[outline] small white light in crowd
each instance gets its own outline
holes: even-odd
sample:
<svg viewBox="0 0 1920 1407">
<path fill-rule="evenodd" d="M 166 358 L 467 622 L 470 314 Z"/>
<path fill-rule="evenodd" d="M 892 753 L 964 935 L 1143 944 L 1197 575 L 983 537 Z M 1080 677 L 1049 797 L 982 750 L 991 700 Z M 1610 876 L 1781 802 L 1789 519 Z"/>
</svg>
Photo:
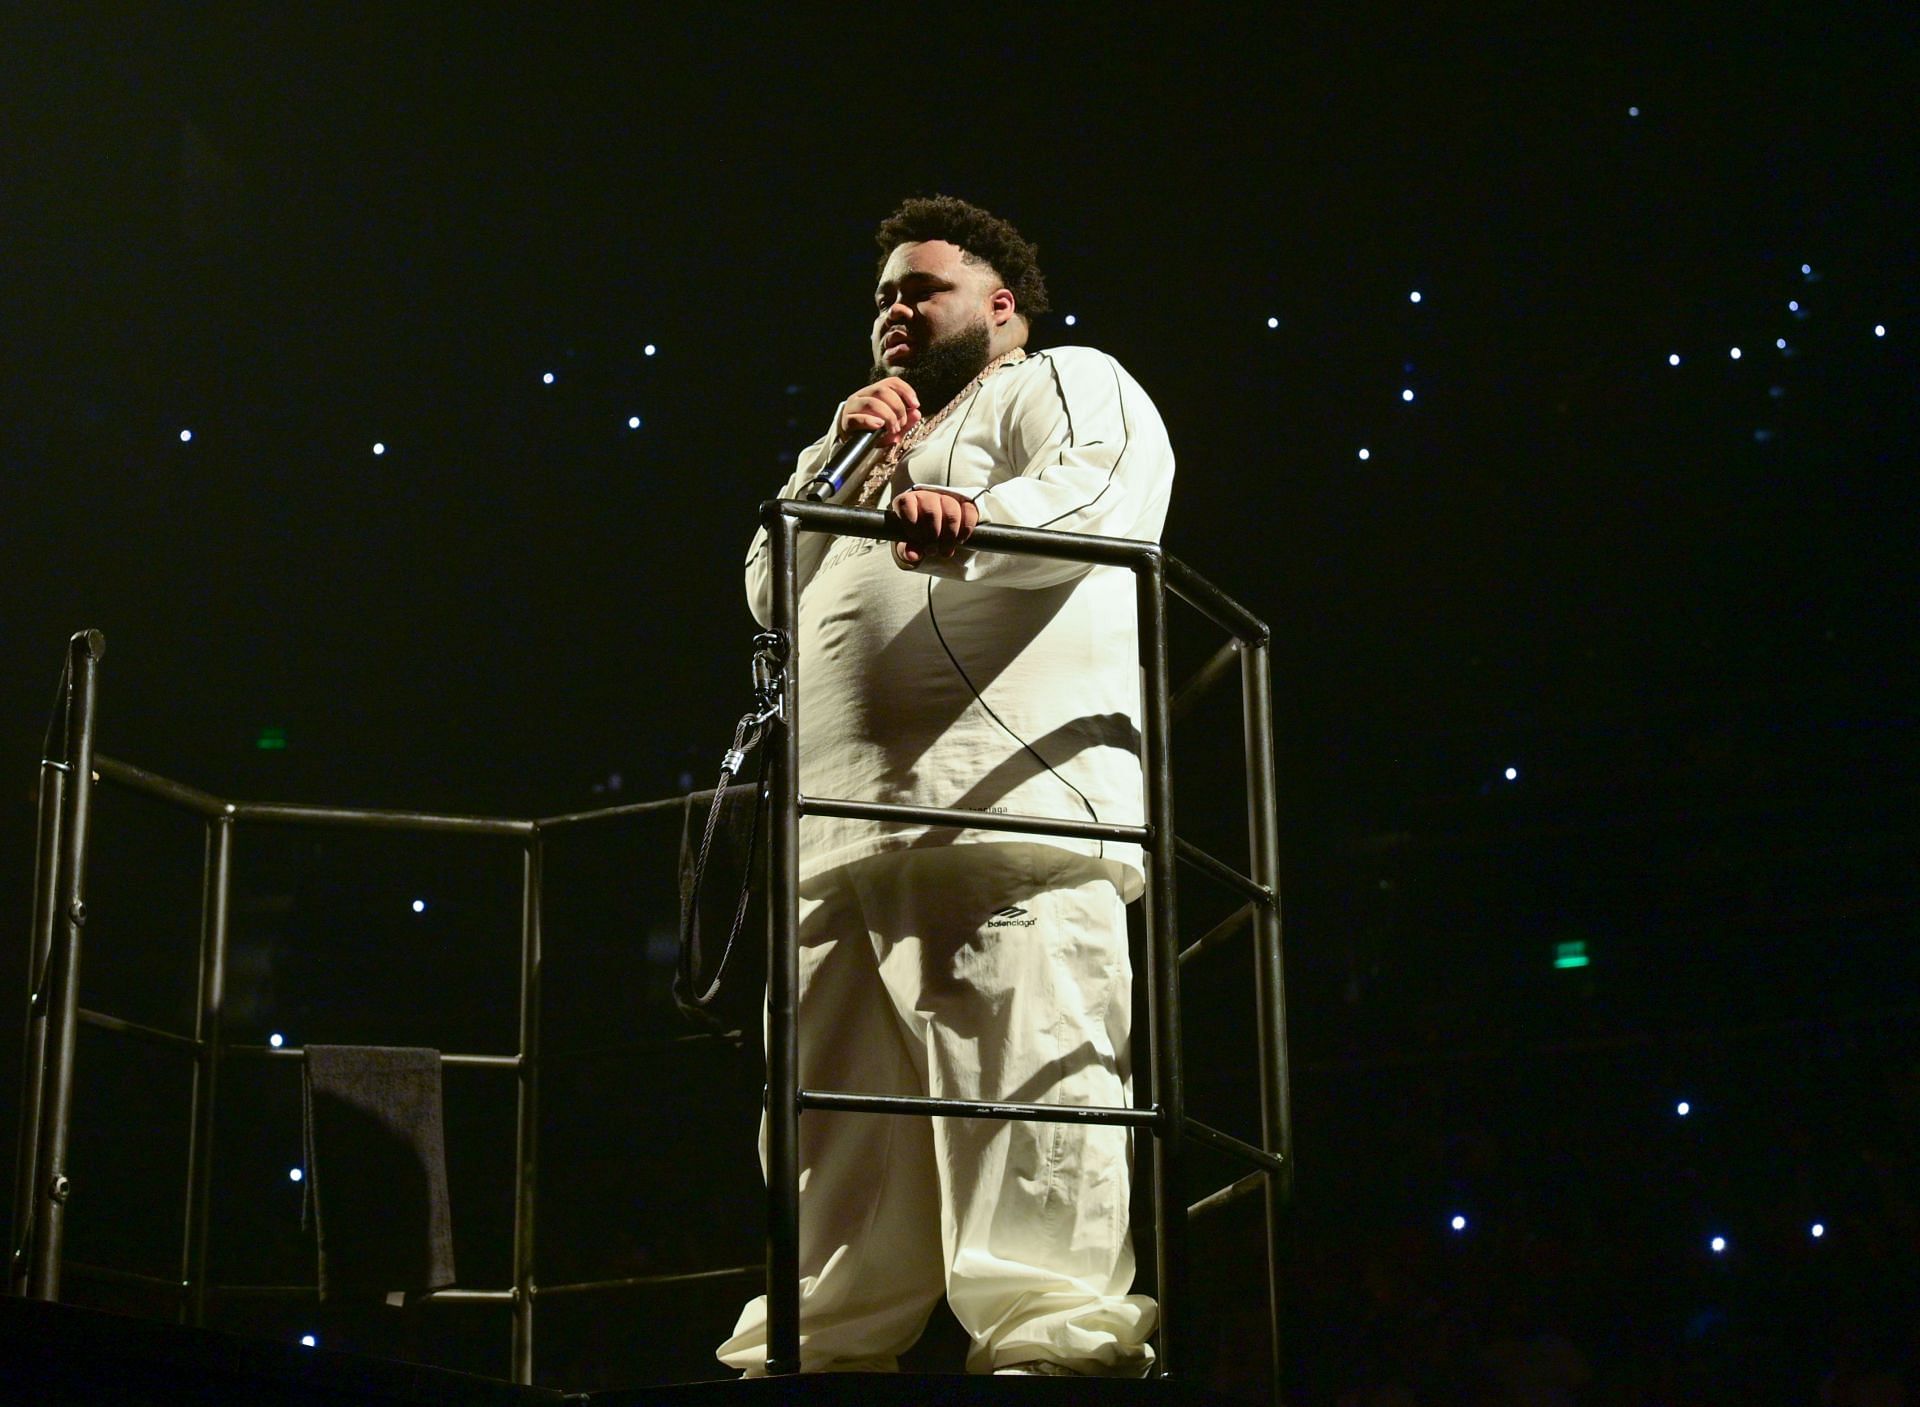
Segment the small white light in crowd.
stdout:
<svg viewBox="0 0 1920 1407">
<path fill-rule="evenodd" d="M 189 442 L 193 439 L 193 432 L 189 429 L 181 429 L 179 436 L 182 443 Z"/>
<path fill-rule="evenodd" d="M 303 1170 L 297 1166 L 290 1169 L 288 1174 L 290 1181 L 297 1183 L 302 1182 L 304 1175 Z"/>
<path fill-rule="evenodd" d="M 281 1048 L 284 1044 L 284 1036 L 278 1032 L 274 1032 L 269 1035 L 268 1042 L 269 1046 L 276 1049 Z"/>
<path fill-rule="evenodd" d="M 1886 334 L 1886 330 L 1884 324 L 1876 324 L 1874 328 L 1874 335 L 1878 338 L 1884 338 Z"/>
<path fill-rule="evenodd" d="M 1467 1225 L 1466 1217 L 1459 1215 L 1455 1215 L 1451 1220 L 1451 1228 L 1457 1232 L 1464 1231 Z"/>
<path fill-rule="evenodd" d="M 427 906 L 425 901 L 421 899 L 417 899 L 412 902 L 412 909 L 416 914 L 424 912 Z"/>
<path fill-rule="evenodd" d="M 555 382 L 556 378 L 554 373 L 550 372 L 545 372 L 542 377 L 542 383 L 550 385 Z"/>
<path fill-rule="evenodd" d="M 1813 272 L 1810 264 L 1803 263 L 1800 267 L 1800 272 L 1806 276 L 1810 276 Z"/>
<path fill-rule="evenodd" d="M 302 1335 L 299 1341 L 303 1346 L 310 1347 L 317 1347 L 317 1337 L 312 1334 Z"/>
<path fill-rule="evenodd" d="M 1681 364 L 1681 356 L 1677 353 L 1671 353 L 1668 358 L 1669 365 L 1677 367 Z"/>
<path fill-rule="evenodd" d="M 1067 314 L 1064 318 L 1064 324 L 1070 327 L 1076 325 L 1077 319 L 1075 315 L 1071 314 Z"/>
<path fill-rule="evenodd" d="M 1788 306 L 1789 310 L 1796 313 L 1800 311 L 1800 305 L 1797 300 L 1789 300 Z"/>
<path fill-rule="evenodd" d="M 1742 350 L 1737 346 L 1730 348 L 1730 355 L 1731 359 L 1736 360 L 1740 359 L 1742 355 Z"/>
<path fill-rule="evenodd" d="M 1359 449 L 1357 457 L 1361 460 L 1365 461 L 1370 459 L 1370 450 L 1364 447 Z"/>
<path fill-rule="evenodd" d="M 1414 391 L 1411 389 L 1404 389 L 1401 394 L 1402 402 L 1410 402 L 1414 400 Z"/>
<path fill-rule="evenodd" d="M 1776 345 L 1777 349 L 1784 351 L 1788 345 L 1786 339 L 1782 338 L 1776 338 Z"/>
<path fill-rule="evenodd" d="M 1268 316 L 1266 325 L 1270 329 L 1277 329 L 1280 324 L 1277 316 Z"/>
<path fill-rule="evenodd" d="M 658 350 L 656 344 L 649 343 L 643 347 L 643 354 L 648 357 L 654 356 Z"/>
<path fill-rule="evenodd" d="M 1640 114 L 1640 110 L 1638 106 L 1630 106 L 1628 110 L 1629 116 L 1637 118 Z"/>
<path fill-rule="evenodd" d="M 1691 1111 L 1690 1103 L 1686 1101 L 1682 1101 L 1677 1104 L 1676 1109 L 1677 1115 L 1684 1117 L 1688 1116 Z"/>
<path fill-rule="evenodd" d="M 1818 1239 L 1823 1238 L 1826 1230 L 1823 1223 L 1815 1222 L 1810 1229 L 1810 1233 L 1813 1238 Z"/>
<path fill-rule="evenodd" d="M 1724 1253 L 1727 1248 L 1727 1242 L 1724 1237 L 1714 1236 L 1710 1242 L 1710 1248 L 1716 1254 Z"/>
<path fill-rule="evenodd" d="M 1517 780 L 1518 774 L 1517 768 L 1510 766 L 1504 770 L 1504 775 L 1505 779 L 1511 782 Z"/>
<path fill-rule="evenodd" d="M 642 425 L 642 419 L 638 416 L 630 416 L 627 423 L 629 429 L 638 430 Z"/>
<path fill-rule="evenodd" d="M 1410 302 L 1417 304 L 1422 301 L 1422 295 L 1418 290 L 1410 292 Z"/>
<path fill-rule="evenodd" d="M 372 446 L 372 451 L 375 456 L 382 456 L 386 451 L 386 446 L 381 442 L 377 442 Z"/>
</svg>

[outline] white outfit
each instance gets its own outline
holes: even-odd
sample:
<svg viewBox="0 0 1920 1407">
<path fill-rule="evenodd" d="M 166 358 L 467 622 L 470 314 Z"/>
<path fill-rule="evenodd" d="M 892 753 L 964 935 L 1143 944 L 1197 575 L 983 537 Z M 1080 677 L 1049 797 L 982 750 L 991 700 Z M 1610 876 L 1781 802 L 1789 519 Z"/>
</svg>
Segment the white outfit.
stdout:
<svg viewBox="0 0 1920 1407">
<path fill-rule="evenodd" d="M 1150 1298 L 1128 1294 L 1135 1266 L 1129 1238 L 1130 1134 L 1126 1128 L 807 1111 L 801 1119 L 801 1324 L 803 1369 L 892 1369 L 943 1292 L 973 1341 L 966 1367 L 974 1373 L 1033 1359 L 1135 1374 L 1147 1366 L 1156 1311 Z M 871 857 L 806 881 L 801 894 L 801 1084 L 814 1089 L 1110 1106 L 1131 1102 L 1125 1059 L 1131 1000 L 1124 908 L 1104 863 L 1040 843 L 912 850 Z M 747 1304 L 719 1359 L 749 1373 L 765 1368 L 765 1296 Z"/>
<path fill-rule="evenodd" d="M 806 795 L 1141 824 L 1140 699 L 1133 574 L 1125 569 L 968 550 L 904 570 L 884 542 L 805 533 L 799 535 L 801 788 Z M 994 373 L 904 460 L 881 505 L 908 486 L 940 488 L 972 498 L 983 522 L 1158 541 L 1167 511 L 1174 465 L 1165 429 L 1149 398 L 1115 360 L 1090 348 L 1066 347 L 1038 353 Z M 956 831 L 809 816 L 802 822 L 802 878 L 882 851 L 913 846 L 1009 840 L 1005 832 Z M 1136 898 L 1142 886 L 1138 846 L 1061 838 L 1050 843 L 1119 862 L 1126 898 Z M 753 615 L 764 627 L 770 619 L 771 553 L 762 530 L 747 560 L 747 589 Z M 796 496 L 831 449 L 831 435 L 804 451 L 784 495 Z"/>
<path fill-rule="evenodd" d="M 1142 889 L 1138 846 L 807 817 L 801 827 L 801 1083 L 814 1089 L 1107 1106 L 1131 1103 L 1126 1053 L 1132 1004 L 1123 903 Z M 906 570 L 883 542 L 800 534 L 799 735 L 803 794 L 1138 823 L 1143 815 L 1133 574 L 1122 569 L 968 551 Z M 1129 1293 L 1135 1263 L 1127 1231 L 1131 1135 L 1121 1127 L 808 1112 L 801 1117 L 801 1329 L 803 1368 L 892 1368 L 943 1291 L 972 1340 L 969 1372 L 1037 1359 L 1092 1371 L 1139 1373 L 1151 1362 L 1152 1300 Z M 916 484 L 972 497 L 984 522 L 1158 540 L 1174 467 L 1166 434 L 1152 403 L 1117 363 L 1092 349 L 1062 347 L 997 370 L 907 456 L 880 500 Z M 718 1357 L 749 1374 L 765 1370 L 765 1296 L 750 1301 Z M 750 605 L 763 626 L 769 619 L 770 555 L 763 531 L 746 563 Z M 804 452 L 785 492 L 796 495 L 829 450 L 830 435 Z"/>
</svg>

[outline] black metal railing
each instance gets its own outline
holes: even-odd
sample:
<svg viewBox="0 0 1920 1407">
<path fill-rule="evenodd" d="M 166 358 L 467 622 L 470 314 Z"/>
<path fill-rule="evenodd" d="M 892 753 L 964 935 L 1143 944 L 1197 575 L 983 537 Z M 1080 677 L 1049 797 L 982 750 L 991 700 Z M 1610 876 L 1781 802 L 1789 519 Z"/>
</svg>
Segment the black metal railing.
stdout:
<svg viewBox="0 0 1920 1407">
<path fill-rule="evenodd" d="M 442 1068 L 475 1068 L 513 1075 L 516 1095 L 512 1285 L 496 1288 L 450 1287 L 419 1296 L 425 1304 L 500 1304 L 512 1310 L 511 1377 L 532 1383 L 534 1307 L 540 1297 L 759 1275 L 760 1265 L 575 1283 L 539 1284 L 534 1271 L 539 1093 L 544 841 L 557 830 L 684 806 L 681 797 L 537 819 L 478 817 L 409 811 L 231 801 L 99 754 L 94 749 L 97 677 L 106 642 L 98 630 L 73 636 L 40 774 L 38 843 L 21 1108 L 8 1280 L 9 1293 L 46 1300 L 61 1299 L 63 1270 L 81 1278 L 144 1289 L 173 1299 L 182 1322 L 204 1325 L 213 1299 L 317 1299 L 317 1285 L 214 1284 L 209 1273 L 208 1242 L 216 1170 L 213 1152 L 221 1068 L 234 1058 L 300 1063 L 305 1049 L 229 1042 L 222 1032 L 235 833 L 246 826 L 313 826 L 503 838 L 519 842 L 521 897 L 516 1049 L 508 1053 L 443 1053 Z M 65 1215 L 72 1184 L 66 1156 L 74 1102 L 75 1035 L 83 1024 L 190 1060 L 192 1073 L 183 1228 L 178 1277 L 168 1278 L 64 1259 Z M 92 795 L 102 784 L 126 789 L 202 819 L 206 832 L 195 1027 L 189 1036 L 78 1006 L 78 984 Z"/>
<path fill-rule="evenodd" d="M 968 541 L 970 550 L 1041 556 L 1134 572 L 1143 684 L 1144 825 L 1130 826 L 805 796 L 799 788 L 798 639 L 797 538 L 802 530 L 878 539 L 897 536 L 879 511 L 777 499 L 761 504 L 761 519 L 772 544 L 772 631 L 788 644 L 779 708 L 766 737 L 772 814 L 769 893 L 768 1160 L 768 1372 L 799 1371 L 799 1119 L 806 1109 L 951 1117 L 1124 1124 L 1153 1134 L 1152 1207 L 1160 1315 L 1156 1338 L 1158 1371 L 1182 1374 L 1179 1313 L 1186 1302 L 1187 1227 L 1190 1219 L 1259 1189 L 1267 1192 L 1267 1264 L 1274 1395 L 1279 1393 L 1279 1232 L 1291 1171 L 1270 689 L 1269 629 L 1230 597 L 1150 542 L 982 524 Z M 1105 1109 L 811 1090 L 800 1087 L 797 1010 L 799 822 L 807 814 L 1140 843 L 1145 853 L 1148 1041 L 1150 1107 Z M 1181 1052 L 1175 865 L 1184 859 L 1241 894 L 1255 933 L 1262 1132 L 1260 1147 L 1201 1123 L 1186 1113 Z M 1230 633 L 1241 664 L 1250 836 L 1249 875 L 1176 837 L 1170 760 L 1174 698 L 1169 677 L 1167 597 L 1170 590 Z M 1255 1173 L 1188 1206 L 1183 1203 L 1182 1147 L 1191 1138 L 1253 1165 Z M 1219 651 L 1178 696 L 1188 704 L 1228 672 L 1232 657 Z"/>
<path fill-rule="evenodd" d="M 1279 1236 L 1291 1175 L 1268 630 L 1255 616 L 1153 543 L 982 525 L 969 543 L 974 550 L 1042 555 L 1135 573 L 1143 661 L 1146 824 L 1127 826 L 802 796 L 798 788 L 797 652 L 791 649 L 766 743 L 773 808 L 769 865 L 769 1134 L 767 1286 L 770 1372 L 798 1371 L 798 1122 L 803 1109 L 1124 1124 L 1153 1134 L 1154 1251 L 1160 1302 L 1159 1371 L 1185 1373 L 1175 1341 L 1185 1297 L 1186 1224 L 1251 1194 L 1264 1194 L 1274 1402 L 1279 1402 Z M 537 1298 L 761 1274 L 760 1265 L 543 1286 L 535 1276 L 543 839 L 554 831 L 684 804 L 678 797 L 530 820 L 387 810 L 230 801 L 94 752 L 98 674 L 106 643 L 98 630 L 73 635 L 41 765 L 25 1052 L 8 1286 L 12 1294 L 59 1300 L 63 1267 L 76 1275 L 158 1291 L 174 1298 L 182 1321 L 204 1324 L 210 1298 L 315 1296 L 315 1286 L 215 1285 L 209 1280 L 207 1239 L 215 1178 L 213 1147 L 221 1069 L 228 1059 L 302 1060 L 303 1050 L 226 1042 L 222 1030 L 235 832 L 244 825 L 329 826 L 505 838 L 517 841 L 521 859 L 519 1036 L 513 1053 L 443 1054 L 442 1065 L 512 1072 L 516 1083 L 515 1192 L 511 1287 L 444 1289 L 422 1298 L 433 1304 L 496 1303 L 512 1307 L 512 1378 L 532 1383 L 534 1310 Z M 837 816 L 1139 842 L 1146 856 L 1150 1107 L 1116 1109 L 948 1100 L 800 1089 L 796 1011 L 798 834 L 801 815 Z M 193 1065 L 180 1275 L 174 1279 L 64 1261 L 76 1031 L 83 1024 L 177 1054 Z M 78 1006 L 92 797 L 96 784 L 120 786 L 201 818 L 206 830 L 196 1022 L 190 1037 Z M 1180 1059 L 1179 967 L 1250 927 L 1254 936 L 1262 1142 L 1257 1146 L 1187 1116 Z M 1250 851 L 1247 874 L 1177 838 L 1172 817 L 1171 721 L 1240 664 L 1247 768 Z M 884 539 L 894 535 L 880 512 L 777 500 L 761 507 L 774 544 L 774 630 L 796 640 L 795 542 L 802 529 Z M 1171 591 L 1233 636 L 1175 696 L 1170 691 L 1165 609 Z M 1190 862 L 1240 895 L 1241 907 L 1183 952 L 1176 936 L 1175 861 Z M 1248 1175 L 1183 1207 L 1181 1145 L 1190 1138 L 1252 1164 Z"/>
</svg>

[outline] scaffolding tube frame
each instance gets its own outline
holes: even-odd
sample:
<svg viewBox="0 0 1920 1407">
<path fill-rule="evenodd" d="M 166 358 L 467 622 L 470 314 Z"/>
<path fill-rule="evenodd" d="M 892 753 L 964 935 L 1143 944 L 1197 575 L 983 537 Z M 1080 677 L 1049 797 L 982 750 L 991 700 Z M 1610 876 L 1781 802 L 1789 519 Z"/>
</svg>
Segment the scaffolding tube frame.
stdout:
<svg viewBox="0 0 1920 1407">
<path fill-rule="evenodd" d="M 317 1295 L 315 1287 L 213 1284 L 208 1269 L 219 1080 L 226 1059 L 303 1060 L 304 1050 L 225 1042 L 222 1033 L 235 837 L 242 826 L 322 826 L 515 840 L 522 868 L 517 1051 L 442 1055 L 442 1065 L 512 1072 L 515 1083 L 513 1285 L 498 1289 L 449 1288 L 420 1297 L 427 1304 L 503 1304 L 512 1308 L 511 1379 L 534 1381 L 534 1303 L 540 1297 L 763 1275 L 769 1302 L 769 1373 L 798 1372 L 798 1121 L 804 1109 L 1115 1124 L 1143 1129 L 1154 1138 L 1151 1206 L 1161 1314 L 1156 1336 L 1158 1375 L 1185 1374 L 1177 1313 L 1185 1306 L 1187 1223 L 1221 1206 L 1264 1191 L 1273 1403 L 1280 1404 L 1280 1232 L 1291 1194 L 1292 1152 L 1283 977 L 1268 627 L 1223 591 L 1151 542 L 982 524 L 968 542 L 971 550 L 1045 556 L 1134 572 L 1141 637 L 1146 824 L 1127 826 L 802 796 L 799 789 L 796 541 L 799 530 L 890 540 L 898 531 L 877 511 L 772 499 L 759 510 L 774 547 L 773 628 L 790 646 L 766 740 L 772 839 L 767 860 L 769 953 L 767 1255 L 763 1265 L 550 1285 L 537 1283 L 536 1246 L 544 838 L 547 833 L 684 804 L 678 797 L 532 819 L 230 800 L 95 752 L 99 668 L 107 641 L 97 629 L 70 637 L 41 766 L 8 1293 L 58 1301 L 63 1272 L 172 1294 L 181 1322 L 203 1325 L 212 1299 Z M 881 1096 L 800 1088 L 796 1002 L 799 820 L 809 814 L 1139 842 L 1147 860 L 1149 1105 L 1111 1109 Z M 180 1054 L 192 1068 L 182 1245 L 177 1279 L 64 1260 L 77 1031 L 82 1025 Z M 78 1006 L 93 789 L 106 783 L 200 818 L 205 828 L 196 1029 L 187 1036 Z M 1261 1123 L 1258 1146 L 1187 1117 L 1179 1025 L 1179 968 L 1249 926 L 1253 936 Z M 1240 663 L 1250 854 L 1247 874 L 1177 838 L 1172 811 L 1171 723 L 1232 671 Z M 1174 868 L 1185 860 L 1244 898 L 1241 907 L 1183 953 L 1178 941 Z M 1176 694 L 1169 687 L 1166 609 L 1171 592 L 1232 636 Z M 1182 1147 L 1190 1139 L 1255 1163 L 1255 1171 L 1187 1205 Z"/>
<path fill-rule="evenodd" d="M 768 862 L 767 1372 L 799 1372 L 799 1119 L 806 1108 L 875 1114 L 1016 1119 L 1128 1125 L 1153 1135 L 1152 1232 L 1160 1312 L 1155 1338 L 1157 1376 L 1184 1375 L 1180 1314 L 1186 1302 L 1189 1221 L 1253 1190 L 1245 1177 L 1188 1205 L 1184 1200 L 1183 1145 L 1191 1139 L 1255 1164 L 1266 1194 L 1266 1249 L 1272 1401 L 1279 1407 L 1281 1378 L 1280 1232 L 1291 1189 L 1292 1154 L 1285 1036 L 1268 626 L 1223 591 L 1151 542 L 982 524 L 967 541 L 968 550 L 1041 556 L 1129 570 L 1134 575 L 1143 687 L 1144 826 L 1093 825 L 1082 821 L 814 798 L 802 794 L 799 783 L 798 533 L 808 531 L 886 540 L 899 532 L 880 511 L 774 498 L 759 507 L 772 552 L 771 629 L 784 646 L 777 708 L 766 735 L 771 822 Z M 1145 854 L 1149 1105 L 1141 1109 L 1098 1109 L 804 1090 L 799 1080 L 798 961 L 799 824 L 809 814 L 1031 834 L 1135 840 Z M 1254 933 L 1262 1141 L 1256 1145 L 1191 1119 L 1185 1112 L 1179 993 L 1180 966 L 1249 923 Z M 1173 820 L 1171 723 L 1228 674 L 1236 656 L 1241 668 L 1250 857 L 1247 875 L 1177 836 Z M 1183 954 L 1178 941 L 1175 870 L 1185 860 L 1243 898 L 1241 909 Z M 1170 686 L 1166 613 L 1171 592 L 1233 636 L 1176 694 Z"/>
</svg>

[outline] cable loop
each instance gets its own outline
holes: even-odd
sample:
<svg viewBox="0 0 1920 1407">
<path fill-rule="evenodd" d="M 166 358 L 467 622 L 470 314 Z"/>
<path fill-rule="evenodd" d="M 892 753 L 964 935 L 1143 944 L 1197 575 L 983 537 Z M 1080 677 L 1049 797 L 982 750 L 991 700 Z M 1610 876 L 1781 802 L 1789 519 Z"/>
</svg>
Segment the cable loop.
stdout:
<svg viewBox="0 0 1920 1407">
<path fill-rule="evenodd" d="M 751 670 L 755 707 L 742 715 L 733 732 L 730 746 L 723 754 L 719 777 L 703 829 L 687 899 L 682 910 L 682 960 L 688 996 L 696 1007 L 705 1007 L 718 993 L 724 972 L 745 918 L 750 894 L 752 866 L 766 786 L 764 756 L 760 784 L 756 789 L 748 862 L 723 950 L 710 983 L 700 991 L 691 969 L 694 925 L 700 885 L 706 871 L 721 812 L 723 793 L 743 767 L 747 756 L 765 737 L 769 721 L 781 716 L 789 651 L 787 639 L 778 632 L 762 631 L 754 637 Z"/>
</svg>

